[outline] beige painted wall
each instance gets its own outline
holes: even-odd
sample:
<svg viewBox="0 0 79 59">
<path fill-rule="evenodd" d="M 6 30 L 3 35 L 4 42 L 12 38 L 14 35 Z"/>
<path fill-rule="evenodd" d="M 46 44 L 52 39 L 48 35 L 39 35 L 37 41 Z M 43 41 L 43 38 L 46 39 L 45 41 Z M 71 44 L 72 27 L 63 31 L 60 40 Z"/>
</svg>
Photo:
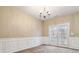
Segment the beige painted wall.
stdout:
<svg viewBox="0 0 79 59">
<path fill-rule="evenodd" d="M 48 36 L 48 26 L 53 25 L 59 24 L 63 23 L 61 24 L 66 23 L 70 23 L 70 33 L 73 32 L 74 34 L 74 36 L 79 36 L 79 12 L 74 14 L 62 16 L 58 17 L 56 17 L 53 19 L 48 20 L 44 21 L 43 27 L 44 31 L 43 29 L 44 32 L 43 33 L 44 36 Z"/>
<path fill-rule="evenodd" d="M 40 20 L 38 20 L 24 13 L 20 10 L 14 7 L 0 7 L 0 37 L 29 37 L 30 35 L 30 37 L 34 36 L 32 37 L 37 36 L 41 36 L 42 34 L 42 21 Z"/>
<path fill-rule="evenodd" d="M 48 27 L 49 25 L 53 25 L 63 23 L 69 22 L 70 23 L 70 27 L 71 31 L 72 32 L 76 35 L 73 36 L 79 36 L 79 25 L 78 27 L 79 23 L 79 12 L 74 14 L 64 16 L 56 17 L 52 19 L 43 21 L 36 19 L 30 16 L 18 9 L 14 7 L 0 7 L 0 37 L 30 37 L 28 36 L 32 37 L 37 36 L 42 36 L 43 33 L 43 36 L 48 36 Z"/>
</svg>

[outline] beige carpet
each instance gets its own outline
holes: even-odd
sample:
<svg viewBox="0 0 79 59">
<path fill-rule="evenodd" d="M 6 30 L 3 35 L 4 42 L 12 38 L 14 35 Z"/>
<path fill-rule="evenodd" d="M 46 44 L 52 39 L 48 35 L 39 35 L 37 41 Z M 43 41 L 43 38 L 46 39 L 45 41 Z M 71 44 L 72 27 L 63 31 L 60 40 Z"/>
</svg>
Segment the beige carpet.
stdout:
<svg viewBox="0 0 79 59">
<path fill-rule="evenodd" d="M 79 50 L 75 50 L 64 48 L 58 47 L 47 45 L 42 45 L 34 48 L 26 49 L 22 51 L 16 52 L 19 53 L 79 53 Z"/>
</svg>

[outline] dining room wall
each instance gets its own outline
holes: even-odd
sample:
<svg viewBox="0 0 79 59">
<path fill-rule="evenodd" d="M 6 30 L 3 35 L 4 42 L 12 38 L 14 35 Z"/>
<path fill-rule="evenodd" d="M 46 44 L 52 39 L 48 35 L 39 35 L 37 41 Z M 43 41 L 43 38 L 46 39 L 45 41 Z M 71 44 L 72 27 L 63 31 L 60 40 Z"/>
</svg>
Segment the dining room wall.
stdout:
<svg viewBox="0 0 79 59">
<path fill-rule="evenodd" d="M 26 13 L 25 13 L 21 10 L 15 7 L 10 6 L 12 7 L 8 6 L 0 6 L 0 37 L 34 37 L 38 36 L 36 37 L 42 36 L 42 21 L 35 18 L 31 16 L 30 16 Z"/>
<path fill-rule="evenodd" d="M 50 25 L 54 25 L 66 23 L 70 23 L 70 36 L 75 36 L 79 37 L 79 12 L 71 14 L 68 15 L 58 16 L 57 16 L 54 18 L 47 20 L 45 20 L 43 24 L 43 27 L 44 31 L 43 29 L 44 33 L 43 31 L 43 36 L 48 36 L 48 28 Z"/>
</svg>

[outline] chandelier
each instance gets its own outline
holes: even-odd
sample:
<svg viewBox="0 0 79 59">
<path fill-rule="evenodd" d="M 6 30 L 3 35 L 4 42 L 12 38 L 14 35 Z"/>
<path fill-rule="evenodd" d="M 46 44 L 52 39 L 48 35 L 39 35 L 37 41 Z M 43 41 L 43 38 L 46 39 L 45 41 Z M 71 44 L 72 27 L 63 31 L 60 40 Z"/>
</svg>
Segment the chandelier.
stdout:
<svg viewBox="0 0 79 59">
<path fill-rule="evenodd" d="M 40 13 L 40 18 L 47 19 L 49 16 L 50 18 L 51 13 L 50 15 L 50 9 L 44 7 L 42 11 Z"/>
</svg>

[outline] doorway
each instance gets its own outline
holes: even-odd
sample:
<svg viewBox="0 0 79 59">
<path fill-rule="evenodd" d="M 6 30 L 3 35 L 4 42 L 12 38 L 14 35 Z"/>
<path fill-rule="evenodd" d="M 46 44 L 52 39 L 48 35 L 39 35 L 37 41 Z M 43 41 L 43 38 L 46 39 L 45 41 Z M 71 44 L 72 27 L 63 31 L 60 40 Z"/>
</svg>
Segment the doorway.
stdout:
<svg viewBox="0 0 79 59">
<path fill-rule="evenodd" d="M 53 25 L 49 26 L 49 41 L 50 39 L 49 44 L 51 44 L 56 46 L 60 46 L 67 47 L 69 44 L 69 32 L 70 28 L 69 27 L 69 23 L 63 23 L 65 24 L 61 24 Z"/>
</svg>

